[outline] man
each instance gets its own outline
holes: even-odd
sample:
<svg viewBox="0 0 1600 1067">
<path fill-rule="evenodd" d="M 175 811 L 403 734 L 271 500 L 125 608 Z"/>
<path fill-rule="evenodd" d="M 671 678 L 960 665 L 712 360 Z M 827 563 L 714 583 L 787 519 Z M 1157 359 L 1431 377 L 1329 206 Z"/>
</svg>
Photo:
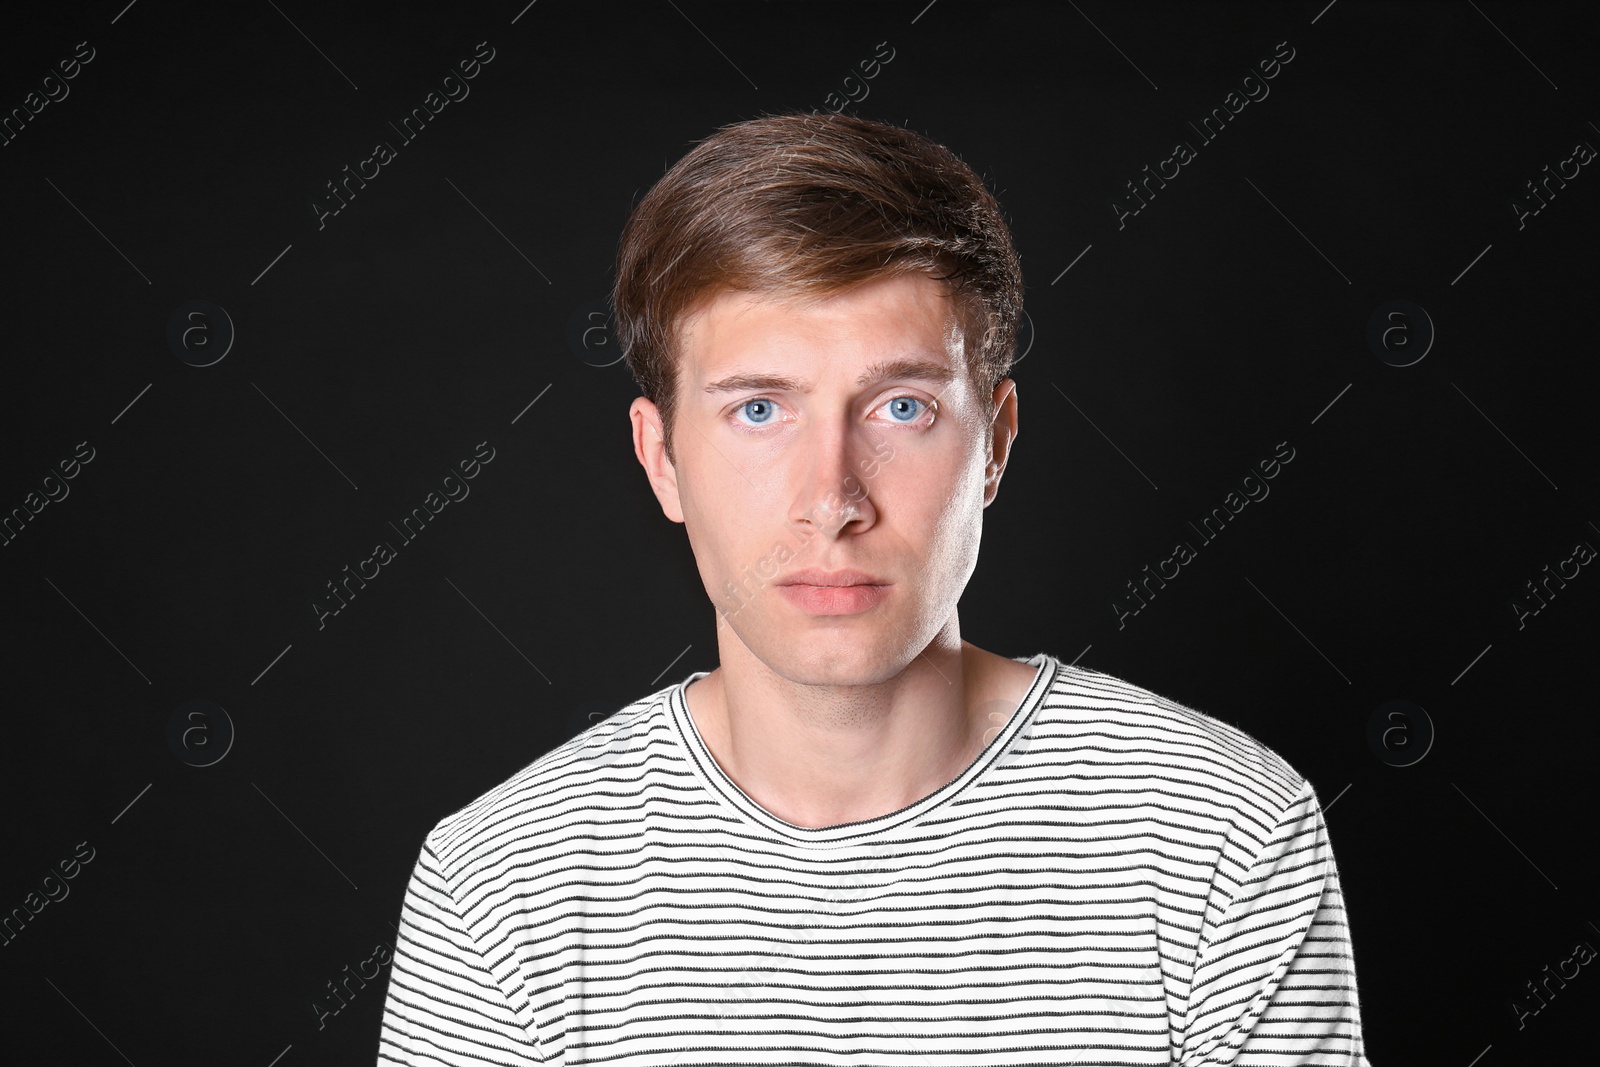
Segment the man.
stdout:
<svg viewBox="0 0 1600 1067">
<path fill-rule="evenodd" d="M 843 115 L 780 115 L 727 126 L 689 152 L 635 207 L 622 236 L 614 295 L 619 338 L 645 394 L 630 409 L 635 451 L 667 519 L 683 523 L 718 620 L 718 666 L 629 704 L 437 825 L 427 838 L 406 896 L 383 1022 L 380 1062 L 408 1064 L 1249 1064 L 1364 1064 L 1358 997 L 1337 872 L 1314 790 L 1290 765 L 1239 730 L 1120 680 L 1040 654 L 1011 660 L 962 641 L 955 605 L 975 567 L 984 509 L 994 500 L 1019 424 L 1010 365 L 1023 282 L 1000 208 L 975 174 L 945 148 L 901 128 Z"/>
</svg>

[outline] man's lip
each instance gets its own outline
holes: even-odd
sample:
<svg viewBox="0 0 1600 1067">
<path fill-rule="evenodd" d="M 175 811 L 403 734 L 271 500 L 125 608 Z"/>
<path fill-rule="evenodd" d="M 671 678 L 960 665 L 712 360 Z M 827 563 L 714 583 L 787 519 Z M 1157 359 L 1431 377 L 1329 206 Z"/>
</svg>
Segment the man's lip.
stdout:
<svg viewBox="0 0 1600 1067">
<path fill-rule="evenodd" d="M 832 571 L 811 568 L 793 572 L 780 580 L 779 585 L 807 585 L 823 587 L 840 587 L 858 585 L 890 585 L 886 580 L 861 571 L 847 569 Z"/>
</svg>

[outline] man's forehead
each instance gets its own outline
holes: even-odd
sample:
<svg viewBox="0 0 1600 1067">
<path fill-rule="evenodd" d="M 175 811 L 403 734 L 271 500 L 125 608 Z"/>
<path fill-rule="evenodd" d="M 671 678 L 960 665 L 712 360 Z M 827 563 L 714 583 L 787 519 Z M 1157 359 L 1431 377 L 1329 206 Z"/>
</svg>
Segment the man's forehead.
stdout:
<svg viewBox="0 0 1600 1067">
<path fill-rule="evenodd" d="M 780 363 L 785 373 L 798 376 L 850 373 L 858 386 L 886 377 L 912 377 L 947 382 L 963 367 L 964 339 L 963 327 L 943 284 L 924 275 L 898 275 L 825 296 L 759 293 L 727 289 L 698 301 L 678 322 L 679 356 L 690 377 L 718 379 L 706 391 L 723 391 L 733 377 L 774 376 Z M 819 351 L 813 340 L 821 332 L 829 347 Z M 829 369 L 841 354 L 849 366 Z"/>
<path fill-rule="evenodd" d="M 945 386 L 960 373 L 949 361 L 931 353 L 906 355 L 876 360 L 854 377 L 854 384 L 860 388 L 867 388 L 881 381 L 894 380 L 917 380 L 933 386 Z M 737 371 L 707 383 L 701 391 L 707 394 L 715 394 L 762 389 L 804 393 L 811 391 L 815 382 L 809 373 L 800 375 L 780 374 L 758 371 Z M 830 377 L 825 370 L 820 377 Z"/>
</svg>

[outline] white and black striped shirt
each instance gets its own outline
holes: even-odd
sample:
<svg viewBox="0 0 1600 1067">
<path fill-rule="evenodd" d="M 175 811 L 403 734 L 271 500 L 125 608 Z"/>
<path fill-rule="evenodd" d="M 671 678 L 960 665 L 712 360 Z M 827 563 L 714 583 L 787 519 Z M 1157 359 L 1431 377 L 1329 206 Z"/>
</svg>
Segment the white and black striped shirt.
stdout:
<svg viewBox="0 0 1600 1067">
<path fill-rule="evenodd" d="M 410 1065 L 971 1065 L 1331 1064 L 1366 1067 L 1349 934 L 1333 855 L 1314 789 L 1280 757 L 1240 730 L 1126 682 L 1040 653 L 1025 661 L 1040 670 L 1021 705 L 961 776 L 913 805 L 875 819 L 822 828 L 795 827 L 760 808 L 721 771 L 694 725 L 682 692 L 702 671 L 623 708 L 440 822 L 427 837 L 406 893 L 382 1023 L 379 1062 Z"/>
</svg>

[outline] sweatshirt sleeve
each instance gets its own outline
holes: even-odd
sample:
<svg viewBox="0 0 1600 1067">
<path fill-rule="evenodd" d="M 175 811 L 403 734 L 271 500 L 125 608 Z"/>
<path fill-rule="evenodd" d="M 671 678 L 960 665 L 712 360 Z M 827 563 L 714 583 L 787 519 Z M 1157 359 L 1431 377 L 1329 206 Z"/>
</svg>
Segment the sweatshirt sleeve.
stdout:
<svg viewBox="0 0 1600 1067">
<path fill-rule="evenodd" d="M 423 1067 L 479 1067 L 483 1065 L 523 1065 L 544 1063 L 532 1033 L 520 1020 L 469 926 L 430 843 L 424 843 L 406 891 L 381 1024 L 378 1063 Z"/>
<path fill-rule="evenodd" d="M 1336 865 L 1321 808 L 1308 781 L 1280 815 L 1265 843 L 1232 840 L 1225 849 L 1203 919 L 1182 1044 L 1176 1062 L 1187 1067 L 1296 1067 L 1303 1064 L 1371 1067 L 1365 1055 L 1351 944 Z"/>
</svg>

